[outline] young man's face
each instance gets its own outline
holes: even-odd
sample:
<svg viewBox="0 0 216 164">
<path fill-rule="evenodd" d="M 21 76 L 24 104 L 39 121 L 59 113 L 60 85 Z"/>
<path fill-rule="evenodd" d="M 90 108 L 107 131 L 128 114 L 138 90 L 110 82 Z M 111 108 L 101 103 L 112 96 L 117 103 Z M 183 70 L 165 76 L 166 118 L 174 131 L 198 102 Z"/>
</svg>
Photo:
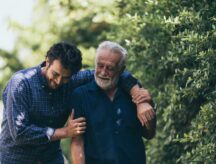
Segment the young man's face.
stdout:
<svg viewBox="0 0 216 164">
<path fill-rule="evenodd" d="M 69 82 L 71 75 L 72 75 L 70 70 L 69 69 L 65 69 L 62 65 L 59 59 L 54 60 L 51 64 L 48 59 L 47 57 L 46 61 L 46 65 L 44 70 L 46 79 L 47 79 L 48 84 L 51 89 L 56 89 L 60 87 L 61 85 Z"/>
<path fill-rule="evenodd" d="M 102 89 L 107 90 L 111 89 L 115 87 L 116 87 L 119 77 L 123 70 L 118 67 L 118 65 L 121 59 L 121 56 L 112 52 L 110 52 L 110 50 L 103 49 L 105 50 L 100 50 L 97 55 L 96 64 L 95 78 L 96 82 Z"/>
</svg>

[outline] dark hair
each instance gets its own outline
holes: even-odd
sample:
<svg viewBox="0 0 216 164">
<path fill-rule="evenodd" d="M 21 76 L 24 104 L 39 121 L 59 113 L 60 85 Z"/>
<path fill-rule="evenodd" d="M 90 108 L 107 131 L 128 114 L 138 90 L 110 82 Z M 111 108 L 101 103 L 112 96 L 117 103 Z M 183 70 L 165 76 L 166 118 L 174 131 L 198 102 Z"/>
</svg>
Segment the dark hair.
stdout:
<svg viewBox="0 0 216 164">
<path fill-rule="evenodd" d="M 76 45 L 64 42 L 61 42 L 54 44 L 48 51 L 46 55 L 51 65 L 53 61 L 57 59 L 60 60 L 61 63 L 65 69 L 70 69 L 72 73 L 72 74 L 76 73 L 81 69 L 82 65 L 82 59 L 81 52 L 76 46 Z"/>
</svg>

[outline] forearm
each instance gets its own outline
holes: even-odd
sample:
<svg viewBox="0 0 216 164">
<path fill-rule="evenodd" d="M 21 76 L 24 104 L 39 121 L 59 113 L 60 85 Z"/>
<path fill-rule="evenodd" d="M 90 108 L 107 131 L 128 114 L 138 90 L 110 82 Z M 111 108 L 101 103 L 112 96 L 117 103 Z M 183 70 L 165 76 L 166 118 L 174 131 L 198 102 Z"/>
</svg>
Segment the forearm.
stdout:
<svg viewBox="0 0 216 164">
<path fill-rule="evenodd" d="M 7 118 L 9 127 L 9 131 L 11 136 L 16 143 L 20 145 L 40 145 L 45 144 L 49 142 L 48 133 L 50 128 L 48 127 L 39 127 L 33 124 L 30 124 L 28 117 L 28 116 L 24 111 L 20 112 L 21 113 L 17 115 L 13 114 L 16 112 L 9 112 L 9 111 L 10 110 L 6 109 L 8 111 L 7 113 Z M 12 107 L 12 105 L 10 106 L 11 107 Z"/>
<path fill-rule="evenodd" d="M 130 91 L 131 96 L 135 96 L 136 93 L 140 88 L 138 84 L 137 84 L 133 86 Z"/>
<path fill-rule="evenodd" d="M 41 145 L 46 144 L 50 142 L 48 137 L 47 134 L 49 128 L 48 127 L 46 128 L 37 127 L 33 125 L 29 126 L 22 128 L 17 129 L 13 128 L 10 127 L 12 126 L 9 126 L 10 130 L 10 134 L 15 142 L 19 145 Z"/>
<path fill-rule="evenodd" d="M 50 139 L 50 141 L 54 141 L 59 140 L 65 138 L 67 138 L 68 137 L 67 132 L 65 127 L 56 129 L 55 130 L 53 134 Z"/>
<path fill-rule="evenodd" d="M 85 164 L 85 159 L 84 146 L 84 142 L 82 137 L 80 136 L 78 137 L 76 137 L 72 138 L 71 147 L 71 156 L 73 164 Z"/>
<path fill-rule="evenodd" d="M 137 84 L 133 86 L 130 91 L 130 94 L 132 98 L 132 101 L 136 104 L 147 102 L 148 103 L 152 103 L 152 100 L 149 92 L 147 92 L 149 91 L 143 88 L 140 88 L 138 84 Z"/>
<path fill-rule="evenodd" d="M 147 139 L 151 139 L 155 136 L 156 132 L 156 114 L 155 117 L 149 121 L 148 120 L 148 124 L 144 125 L 143 130 L 143 137 L 145 137 Z"/>
</svg>

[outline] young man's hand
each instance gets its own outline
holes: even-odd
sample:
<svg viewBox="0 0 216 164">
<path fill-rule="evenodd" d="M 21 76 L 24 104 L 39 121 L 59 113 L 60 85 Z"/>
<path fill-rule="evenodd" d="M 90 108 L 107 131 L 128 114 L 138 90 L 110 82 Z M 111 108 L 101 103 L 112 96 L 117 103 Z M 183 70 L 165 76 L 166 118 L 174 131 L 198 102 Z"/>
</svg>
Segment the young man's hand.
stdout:
<svg viewBox="0 0 216 164">
<path fill-rule="evenodd" d="M 74 119 L 74 112 L 73 110 L 70 116 L 68 121 L 67 126 L 63 127 L 64 128 L 59 128 L 55 129 L 54 133 L 51 137 L 51 141 L 53 141 L 65 138 L 71 138 L 79 135 L 84 133 L 86 128 L 86 124 L 85 119 L 84 117 L 79 117 L 81 118 Z"/>
<path fill-rule="evenodd" d="M 66 132 L 68 137 L 73 137 L 84 133 L 86 128 L 86 124 L 85 119 L 84 117 L 79 117 L 81 118 L 74 119 L 74 112 L 72 109 L 72 112 L 69 118 L 68 123 L 66 127 Z"/>
</svg>

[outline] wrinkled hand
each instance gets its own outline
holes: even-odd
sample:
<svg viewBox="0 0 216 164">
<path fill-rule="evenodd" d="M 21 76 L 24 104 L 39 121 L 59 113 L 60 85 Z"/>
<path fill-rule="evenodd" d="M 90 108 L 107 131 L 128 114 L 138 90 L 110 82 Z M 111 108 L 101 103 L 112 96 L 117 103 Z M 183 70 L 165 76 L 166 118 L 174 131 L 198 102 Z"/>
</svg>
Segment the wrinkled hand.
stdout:
<svg viewBox="0 0 216 164">
<path fill-rule="evenodd" d="M 68 123 L 66 127 L 66 132 L 68 137 L 74 137 L 76 136 L 84 133 L 86 128 L 86 124 L 85 119 L 84 117 L 79 117 L 81 118 L 74 119 L 74 110 L 72 110 L 72 112 L 69 118 Z"/>
<path fill-rule="evenodd" d="M 140 89 L 137 89 L 133 92 L 132 101 L 136 104 L 147 102 L 150 102 L 151 101 L 151 97 L 149 92 L 147 92 L 149 91 L 143 88 L 138 88 Z"/>
<path fill-rule="evenodd" d="M 156 116 L 155 111 L 154 111 L 152 106 L 148 103 L 139 103 L 141 104 L 137 104 L 137 116 L 139 119 L 142 125 L 142 126 L 146 126 L 147 129 L 151 128 L 151 124 L 154 119 Z"/>
</svg>

